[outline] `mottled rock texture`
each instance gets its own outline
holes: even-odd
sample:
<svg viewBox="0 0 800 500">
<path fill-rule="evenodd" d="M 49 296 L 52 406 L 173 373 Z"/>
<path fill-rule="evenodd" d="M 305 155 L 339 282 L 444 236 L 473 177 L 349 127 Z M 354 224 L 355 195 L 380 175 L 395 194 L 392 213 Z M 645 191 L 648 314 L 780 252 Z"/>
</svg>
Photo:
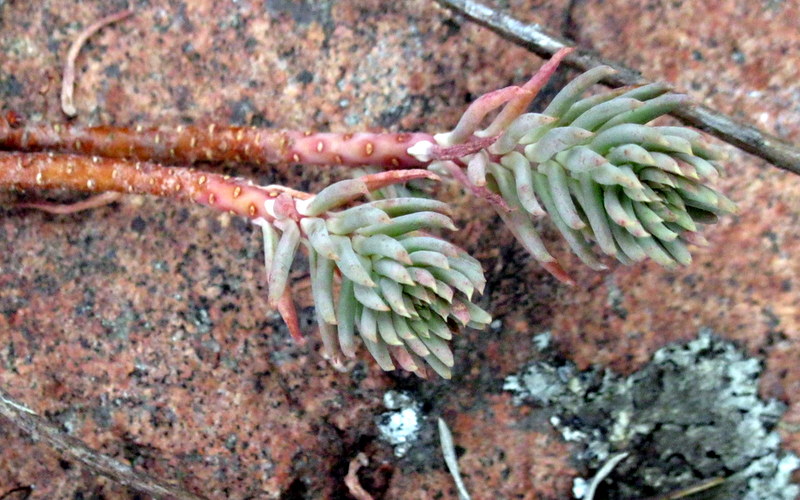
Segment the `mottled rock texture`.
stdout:
<svg viewBox="0 0 800 500">
<path fill-rule="evenodd" d="M 364 487 L 380 499 L 456 498 L 455 489 L 439 456 L 433 417 L 443 415 L 454 432 L 465 482 L 476 498 L 566 498 L 577 473 L 572 449 L 534 407 L 514 407 L 501 382 L 534 356 L 533 334 L 549 329 L 561 354 L 582 369 L 594 364 L 630 374 L 667 343 L 693 338 L 706 326 L 765 362 L 761 395 L 780 399 L 789 407 L 779 426 L 786 447 L 800 452 L 800 179 L 728 147 L 730 172 L 719 184 L 742 210 L 706 233 L 711 247 L 695 251 L 695 263 L 681 271 L 666 271 L 651 263 L 596 273 L 582 267 L 550 229 L 544 236 L 579 282 L 575 288 L 559 285 L 530 260 L 488 209 L 444 186 L 439 192 L 455 203 L 461 231 L 452 237 L 482 260 L 490 280 L 485 304 L 502 323 L 490 332 L 469 332 L 455 341 L 457 364 L 455 380 L 422 382 L 401 374 L 383 374 L 365 355 L 346 373 L 335 372 L 320 359 L 318 339 L 296 347 L 266 300 L 259 234 L 242 220 L 148 198 L 129 198 L 113 206 L 65 217 L 2 208 L 0 217 L 0 383 L 16 397 L 95 448 L 209 498 L 347 498 L 343 480 L 350 460 L 363 450 L 371 461 L 360 473 Z M 442 130 L 452 127 L 468 101 L 481 93 L 525 79 L 542 60 L 428 1 L 136 0 L 136 16 L 98 33 L 78 57 L 77 121 L 88 124 L 222 123 L 319 129 Z M 526 21 L 540 23 L 610 57 L 640 69 L 649 80 L 664 79 L 699 100 L 796 142 L 800 141 L 800 4 L 790 1 L 659 2 L 650 0 L 510 0 L 495 5 Z M 126 6 L 125 1 L 0 1 L 0 107 L 19 112 L 25 120 L 62 120 L 57 97 L 63 58 L 72 39 L 90 22 Z M 0 495 L 18 485 L 36 485 L 35 498 L 134 498 L 133 492 L 87 473 L 0 421 Z M 416 449 L 398 460 L 389 444 L 377 439 L 383 394 L 391 388 L 411 392 L 427 416 Z M 347 174 L 337 170 L 226 168 L 264 183 L 278 181 L 311 191 Z M 292 275 L 307 326 L 312 321 L 307 272 Z M 563 70 L 555 80 L 562 83 L 571 74 Z"/>
</svg>

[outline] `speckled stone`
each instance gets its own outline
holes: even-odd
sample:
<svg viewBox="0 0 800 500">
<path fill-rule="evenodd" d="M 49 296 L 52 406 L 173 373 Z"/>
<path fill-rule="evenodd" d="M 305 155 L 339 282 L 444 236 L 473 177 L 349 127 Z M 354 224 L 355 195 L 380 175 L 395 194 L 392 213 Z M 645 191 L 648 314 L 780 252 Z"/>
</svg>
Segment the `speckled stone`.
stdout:
<svg viewBox="0 0 800 500">
<path fill-rule="evenodd" d="M 371 461 L 359 474 L 375 498 L 456 498 L 454 488 L 429 434 L 427 460 L 397 460 L 388 445 L 375 439 L 383 392 L 397 387 L 414 393 L 428 416 L 448 419 L 460 450 L 460 465 L 474 498 L 568 498 L 575 471 L 570 447 L 531 409 L 513 407 L 501 381 L 535 356 L 531 335 L 550 329 L 557 348 L 581 368 L 595 364 L 630 373 L 666 343 L 692 338 L 705 326 L 764 359 L 763 396 L 780 398 L 789 408 L 781 426 L 786 447 L 800 452 L 800 233 L 800 179 L 728 147 L 728 175 L 718 184 L 740 207 L 740 213 L 706 232 L 711 246 L 694 251 L 695 262 L 685 270 L 666 271 L 651 263 L 597 273 L 584 269 L 547 225 L 544 238 L 579 283 L 573 289 L 558 284 L 529 259 L 495 218 L 450 187 L 439 188 L 442 196 L 454 201 L 461 231 L 452 237 L 483 261 L 489 280 L 485 302 L 501 325 L 484 333 L 470 332 L 455 340 L 457 364 L 455 380 L 422 382 L 402 374 L 384 374 L 364 355 L 342 374 L 323 363 L 315 335 L 304 347 L 293 344 L 279 318 L 267 305 L 259 233 L 240 219 L 143 197 L 130 197 L 112 206 L 66 217 L 0 208 L 0 384 L 23 402 L 97 449 L 209 498 L 346 498 L 347 463 L 362 450 Z M 538 58 L 430 2 L 238 0 L 140 1 L 135 16 L 96 34 L 78 58 L 77 122 L 91 124 L 224 123 L 341 131 L 353 129 L 440 131 L 453 126 L 467 102 L 481 93 L 523 80 L 542 63 Z M 666 80 L 703 102 L 800 143 L 800 5 L 789 1 L 656 2 L 648 0 L 510 0 L 496 3 L 511 14 L 575 38 L 582 44 L 639 69 L 649 78 Z M 62 120 L 58 99 L 62 61 L 71 40 L 90 22 L 127 6 L 125 1 L 44 0 L 40 2 L 0 1 L 0 109 L 17 111 L 27 120 Z M 0 421 L 0 495 L 18 485 L 35 484 L 37 498 L 134 498 L 133 492 L 86 472 Z M 347 174 L 336 170 L 226 168 L 227 172 L 312 190 Z M 305 326 L 312 322 L 308 274 L 300 265 L 292 277 Z"/>
</svg>

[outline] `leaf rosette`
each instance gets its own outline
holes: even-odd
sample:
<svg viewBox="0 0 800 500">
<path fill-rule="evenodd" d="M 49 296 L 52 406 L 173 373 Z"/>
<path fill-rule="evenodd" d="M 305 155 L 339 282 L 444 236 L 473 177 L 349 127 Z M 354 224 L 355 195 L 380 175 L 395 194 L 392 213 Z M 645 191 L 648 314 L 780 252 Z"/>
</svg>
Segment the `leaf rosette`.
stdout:
<svg viewBox="0 0 800 500">
<path fill-rule="evenodd" d="M 481 329 L 491 321 L 490 315 L 472 302 L 474 292 L 483 292 L 485 280 L 480 263 L 460 248 L 431 233 L 441 229 L 455 229 L 447 204 L 436 200 L 414 197 L 381 199 L 338 210 L 366 192 L 369 186 L 358 178 L 333 184 L 312 198 L 292 203 L 287 211 L 278 201 L 271 207 L 277 218 L 273 224 L 263 223 L 266 261 L 268 268 L 270 302 L 277 306 L 287 290 L 290 269 L 301 242 L 308 252 L 311 283 L 317 324 L 322 338 L 325 356 L 335 362 L 355 356 L 358 337 L 383 370 L 394 370 L 395 363 L 405 370 L 426 376 L 428 366 L 441 376 L 449 379 L 454 361 L 448 342 L 459 328 L 466 326 Z"/>
<path fill-rule="evenodd" d="M 616 89 L 585 98 L 581 95 L 615 70 L 605 66 L 595 68 L 575 78 L 559 92 L 542 113 L 507 113 L 506 109 L 519 108 L 520 93 L 506 92 L 507 106 L 487 129 L 477 130 L 477 123 L 495 104 L 487 100 L 474 104 L 453 132 L 435 137 L 440 144 L 419 151 L 452 150 L 497 137 L 491 145 L 458 158 L 465 171 L 460 180 L 476 193 L 483 189 L 505 223 L 530 253 L 558 278 L 570 280 L 541 241 L 533 221 L 547 213 L 574 253 L 593 269 L 605 269 L 592 247 L 626 264 L 650 258 L 663 266 L 689 265 L 692 257 L 686 245 L 707 243 L 699 232 L 701 225 L 716 222 L 718 215 L 735 212 L 735 203 L 706 184 L 721 174 L 720 153 L 704 141 L 700 133 L 684 127 L 647 125 L 653 120 L 687 104 L 688 96 L 670 93 L 667 85 L 660 83 Z M 439 162 L 434 167 L 454 172 L 452 162 Z"/>
</svg>

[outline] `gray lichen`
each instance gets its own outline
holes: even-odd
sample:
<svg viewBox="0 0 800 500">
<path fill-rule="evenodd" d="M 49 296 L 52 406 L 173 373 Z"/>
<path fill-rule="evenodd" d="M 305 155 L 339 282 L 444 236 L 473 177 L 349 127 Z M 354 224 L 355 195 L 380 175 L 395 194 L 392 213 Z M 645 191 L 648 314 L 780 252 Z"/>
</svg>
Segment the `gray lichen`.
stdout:
<svg viewBox="0 0 800 500">
<path fill-rule="evenodd" d="M 800 467 L 800 458 L 780 449 L 780 439 L 774 428 L 786 408 L 775 400 L 764 401 L 758 397 L 758 381 L 762 367 L 757 359 L 747 357 L 732 344 L 719 339 L 704 330 L 697 339 L 685 344 L 670 345 L 656 352 L 650 364 L 626 378 L 608 371 L 592 370 L 580 372 L 568 361 L 535 361 L 519 374 L 506 378 L 504 388 L 513 393 L 516 404 L 531 402 L 552 412 L 550 420 L 565 439 L 583 445 L 575 458 L 591 471 L 599 468 L 613 452 L 626 451 L 631 454 L 616 467 L 604 485 L 607 499 L 638 498 L 670 492 L 709 478 L 725 477 L 727 481 L 703 497 L 708 499 L 793 500 L 800 494 L 800 487 L 791 483 L 791 473 Z M 547 338 L 537 338 L 537 345 L 548 346 Z M 576 494 L 581 494 L 580 479 L 576 483 Z"/>
</svg>

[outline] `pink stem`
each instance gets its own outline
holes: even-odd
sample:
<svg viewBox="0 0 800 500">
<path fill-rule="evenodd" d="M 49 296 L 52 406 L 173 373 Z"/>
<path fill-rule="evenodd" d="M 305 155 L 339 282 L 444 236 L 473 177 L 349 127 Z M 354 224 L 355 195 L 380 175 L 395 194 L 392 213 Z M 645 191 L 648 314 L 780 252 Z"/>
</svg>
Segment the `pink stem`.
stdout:
<svg viewBox="0 0 800 500">
<path fill-rule="evenodd" d="M 0 189 L 33 189 L 66 188 L 93 193 L 115 192 L 119 193 L 148 194 L 182 200 L 190 200 L 210 207 L 254 220 L 261 219 L 271 222 L 275 218 L 266 208 L 266 202 L 271 201 L 277 211 L 296 219 L 300 218 L 295 209 L 294 200 L 307 199 L 314 196 L 281 186 L 257 186 L 247 180 L 179 167 L 167 167 L 153 163 L 135 162 L 105 158 L 51 153 L 38 153 L 0 152 Z M 437 175 L 427 170 L 413 169 L 382 172 L 360 177 L 370 191 L 391 185 L 417 179 L 440 180 Z"/>
<path fill-rule="evenodd" d="M 107 192 L 92 196 L 85 200 L 77 202 L 65 204 L 44 202 L 28 202 L 18 203 L 13 206 L 20 208 L 24 208 L 40 210 L 51 214 L 60 215 L 66 215 L 76 213 L 82 211 L 101 207 L 117 201 L 123 194 L 115 192 Z"/>
<path fill-rule="evenodd" d="M 440 165 L 445 168 L 454 179 L 466 188 L 470 190 L 476 197 L 484 199 L 491 205 L 497 209 L 509 213 L 512 209 L 499 194 L 495 193 L 483 186 L 478 186 L 472 183 L 462 169 L 455 163 L 451 161 L 440 162 Z"/>
<path fill-rule="evenodd" d="M 68 124 L 39 124 L 16 128 L 0 122 L 0 148 L 21 151 L 54 151 L 132 160 L 159 162 L 169 164 L 192 164 L 198 162 L 227 163 L 250 163 L 260 165 L 297 164 L 314 165 L 375 166 L 387 169 L 422 168 L 427 165 L 408 154 L 408 148 L 421 141 L 435 142 L 431 135 L 423 133 L 358 133 L 352 134 L 316 133 L 245 127 L 228 127 L 219 125 L 134 128 L 102 126 L 90 127 Z"/>
<path fill-rule="evenodd" d="M 452 145 L 453 146 L 443 146 L 435 145 L 431 148 L 430 155 L 432 161 L 454 160 L 458 160 L 464 157 L 478 152 L 489 147 L 497 140 L 497 136 L 485 137 L 481 138 L 475 137 L 466 142 Z"/>
</svg>

